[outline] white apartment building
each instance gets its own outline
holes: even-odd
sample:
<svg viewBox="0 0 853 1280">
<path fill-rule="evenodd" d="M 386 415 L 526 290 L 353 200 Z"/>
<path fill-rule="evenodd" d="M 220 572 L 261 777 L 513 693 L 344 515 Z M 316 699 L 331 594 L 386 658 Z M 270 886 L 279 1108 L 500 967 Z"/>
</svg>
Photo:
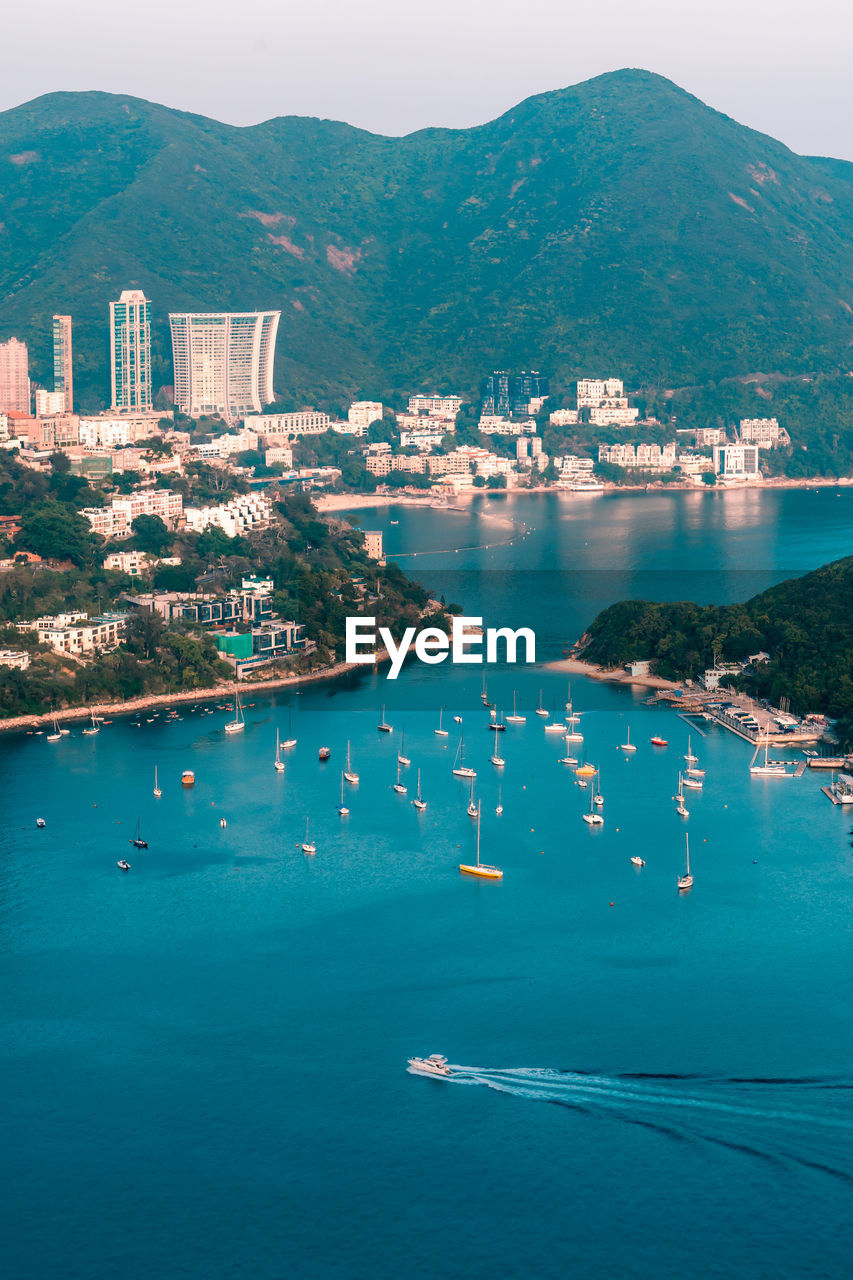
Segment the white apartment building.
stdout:
<svg viewBox="0 0 853 1280">
<path fill-rule="evenodd" d="M 17 624 L 19 630 L 38 631 L 39 641 L 59 653 L 74 655 L 87 654 L 116 648 L 124 635 L 126 614 L 108 614 L 89 619 L 84 613 L 40 618 L 29 623 Z"/>
<path fill-rule="evenodd" d="M 710 447 L 716 444 L 726 444 L 726 431 L 725 427 L 705 427 L 696 429 L 694 435 L 695 443 L 697 447 Z"/>
<path fill-rule="evenodd" d="M 266 528 L 271 523 L 272 509 L 269 501 L 263 493 L 256 492 L 240 496 L 224 504 L 199 508 L 187 507 L 184 512 L 187 528 L 200 533 L 209 526 L 219 527 L 230 537 L 240 536 L 256 529 Z"/>
<path fill-rule="evenodd" d="M 676 461 L 677 446 L 675 442 L 669 442 L 662 447 L 658 444 L 627 444 L 615 443 L 610 445 L 604 444 L 599 446 L 598 461 L 630 468 L 639 468 L 657 470 L 666 470 L 672 468 Z"/>
<path fill-rule="evenodd" d="M 276 338 L 281 311 L 229 313 L 174 313 L 169 316 L 172 337 L 175 403 L 189 417 L 220 414 L 230 426 L 248 414 L 260 414 L 263 406 L 273 401 L 273 370 Z"/>
<path fill-rule="evenodd" d="M 365 431 L 375 421 L 382 420 L 384 410 L 381 402 L 362 401 L 351 403 L 348 412 L 348 421 L 351 426 L 361 428 Z"/>
<path fill-rule="evenodd" d="M 479 431 L 485 434 L 510 436 L 531 435 L 536 432 L 536 423 L 534 419 L 528 419 L 524 421 L 512 421 L 500 416 L 484 415 L 479 419 L 478 426 Z"/>
<path fill-rule="evenodd" d="M 365 553 L 371 558 L 380 562 L 384 559 L 383 552 L 383 536 L 382 531 L 363 530 Z"/>
<path fill-rule="evenodd" d="M 367 432 L 367 427 L 362 425 L 352 423 L 348 421 L 334 421 L 330 423 L 330 429 L 336 433 L 342 435 L 346 435 L 358 438 L 364 437 Z"/>
<path fill-rule="evenodd" d="M 713 449 L 713 464 L 715 474 L 725 480 L 761 480 L 759 465 L 759 446 L 752 444 L 734 444 L 716 445 Z"/>
<path fill-rule="evenodd" d="M 570 454 L 554 459 L 555 465 L 561 480 L 593 479 L 594 459 Z"/>
<path fill-rule="evenodd" d="M 141 515 L 159 516 L 165 523 L 178 520 L 183 510 L 183 499 L 181 494 L 168 490 L 139 490 L 127 495 L 120 495 L 112 498 L 111 505 L 103 508 L 86 508 L 79 513 L 87 518 L 93 532 L 107 538 L 123 538 L 132 535 L 132 521 Z"/>
<path fill-rule="evenodd" d="M 238 453 L 257 449 L 259 442 L 258 434 L 250 428 L 245 428 L 239 432 L 232 434 L 225 434 L 215 437 L 211 441 L 198 444 L 195 449 L 200 458 L 226 458 Z"/>
<path fill-rule="evenodd" d="M 621 404 L 604 404 L 589 409 L 589 420 L 592 425 L 603 426 L 611 425 L 628 426 L 633 425 L 639 417 L 639 409 L 627 406 L 627 399 Z"/>
<path fill-rule="evenodd" d="M 578 407 L 594 407 L 605 401 L 620 400 L 624 398 L 624 389 L 622 380 L 614 378 L 602 379 L 579 379 L 577 385 L 577 399 Z"/>
<path fill-rule="evenodd" d="M 29 667 L 31 660 L 30 652 L 5 649 L 0 649 L 0 667 L 4 667 L 12 669 L 25 670 Z"/>
<path fill-rule="evenodd" d="M 78 437 L 79 443 L 86 448 L 100 448 L 113 449 L 126 446 L 135 442 L 138 434 L 130 422 L 119 419 L 99 419 L 81 418 L 79 422 Z"/>
<path fill-rule="evenodd" d="M 791 442 L 787 432 L 779 424 L 775 417 L 762 419 L 757 418 L 741 420 L 739 426 L 739 438 L 741 443 L 755 444 L 758 448 L 774 448 Z"/>
<path fill-rule="evenodd" d="M 9 422 L 8 415 L 4 413 L 0 413 L 0 441 L 7 441 L 9 438 Z"/>
<path fill-rule="evenodd" d="M 462 406 L 462 399 L 457 395 L 442 396 L 434 394 L 429 395 L 420 393 L 410 396 L 408 403 L 408 410 L 410 414 L 426 414 L 432 417 L 455 420 Z"/>
<path fill-rule="evenodd" d="M 549 421 L 552 426 L 565 426 L 577 424 L 579 419 L 579 413 L 577 409 L 570 409 L 564 408 L 552 412 L 549 416 Z"/>
<path fill-rule="evenodd" d="M 287 468 L 292 467 L 293 461 L 293 451 L 291 447 L 287 446 L 274 446 L 265 450 L 265 463 L 267 466 L 282 465 Z"/>
<path fill-rule="evenodd" d="M 713 459 L 700 454 L 686 453 L 678 453 L 676 457 L 676 465 L 684 475 L 693 476 L 698 476 L 704 473 L 712 473 L 714 469 Z"/>
<path fill-rule="evenodd" d="M 139 576 L 148 571 L 152 563 L 152 557 L 147 553 L 136 551 L 112 553 L 104 558 L 103 565 L 104 569 L 122 573 L 132 576 Z"/>
<path fill-rule="evenodd" d="M 422 429 L 414 430 L 400 431 L 400 444 L 402 448 L 414 447 L 423 452 L 428 452 L 440 446 L 446 432 Z"/>
<path fill-rule="evenodd" d="M 304 410 L 298 412 L 254 415 L 244 420 L 245 424 L 262 436 L 293 436 L 321 434 L 331 428 L 331 419 L 328 414 L 311 410 Z"/>
<path fill-rule="evenodd" d="M 64 392 L 49 391 L 38 387 L 35 391 L 35 413 L 37 417 L 46 417 L 66 413 L 66 397 Z"/>
</svg>

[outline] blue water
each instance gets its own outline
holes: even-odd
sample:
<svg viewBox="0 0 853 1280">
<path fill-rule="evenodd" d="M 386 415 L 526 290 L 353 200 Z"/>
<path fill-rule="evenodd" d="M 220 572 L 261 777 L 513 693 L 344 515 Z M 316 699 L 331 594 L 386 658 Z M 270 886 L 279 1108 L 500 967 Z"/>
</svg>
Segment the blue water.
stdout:
<svg viewBox="0 0 853 1280">
<path fill-rule="evenodd" d="M 457 1277 L 840 1277 L 849 1271 L 853 1166 L 853 1085 L 849 925 L 853 887 L 848 817 L 819 794 L 820 778 L 750 780 L 748 746 L 715 728 L 692 739 L 707 771 L 704 791 L 688 795 L 693 891 L 677 895 L 686 827 L 671 803 L 688 729 L 673 713 L 646 707 L 641 691 L 573 680 L 587 757 L 601 765 L 605 827 L 591 831 L 580 819 L 589 801 L 532 711 L 542 687 L 546 706 L 566 699 L 566 678 L 548 670 L 489 671 L 489 694 L 508 707 L 514 685 L 528 721 L 500 735 L 502 817 L 478 671 L 410 666 L 395 684 L 373 674 L 253 701 L 244 735 L 225 738 L 226 711 L 183 708 L 181 721 L 117 719 L 96 738 L 0 738 L 4 1130 L 3 1263 L 12 1277 Z M 385 528 L 392 551 L 423 551 L 513 538 L 513 545 L 400 560 L 432 585 L 466 583 L 465 608 L 541 617 L 552 650 L 584 628 L 589 595 L 607 596 L 608 583 L 702 584 L 712 598 L 736 598 L 753 574 L 760 585 L 853 550 L 853 493 L 753 495 L 638 495 L 609 501 L 520 499 L 481 513 L 371 512 L 364 525 Z M 455 869 L 475 852 L 466 785 L 449 774 L 458 730 L 451 715 L 463 715 L 466 758 L 477 767 L 484 857 L 504 867 L 502 883 L 471 882 Z M 443 1051 L 457 1068 L 448 1082 L 407 1074 L 408 1055 Z M 276 726 L 287 732 L 289 708 L 298 742 L 281 776 L 272 770 Z M 346 791 L 350 817 L 336 813 L 346 740 L 362 781 Z M 390 791 L 405 729 L 408 796 Z M 127 843 L 139 815 L 151 848 L 137 854 Z M 299 851 L 309 813 L 317 857 Z M 640 750 L 628 759 L 618 749 L 628 726 Z M 419 766 L 427 811 L 410 806 Z M 376 734 L 381 702 L 396 732 Z M 178 783 L 185 766 L 197 772 L 193 791 Z M 450 738 L 433 734 L 441 704 Z M 647 745 L 658 730 L 670 739 L 665 751 Z M 164 795 L 151 796 L 155 763 Z"/>
</svg>

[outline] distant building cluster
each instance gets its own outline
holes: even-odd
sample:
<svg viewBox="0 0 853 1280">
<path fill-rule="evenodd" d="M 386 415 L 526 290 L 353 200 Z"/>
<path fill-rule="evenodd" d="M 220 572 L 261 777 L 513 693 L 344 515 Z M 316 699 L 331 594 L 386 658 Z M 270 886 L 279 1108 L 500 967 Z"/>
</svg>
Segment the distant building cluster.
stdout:
<svg viewBox="0 0 853 1280">
<path fill-rule="evenodd" d="M 200 507 L 185 507 L 184 514 L 187 528 L 200 533 L 209 527 L 219 528 L 230 537 L 237 537 L 269 526 L 272 518 L 271 503 L 264 493 L 255 492 L 239 496 L 223 504 Z"/>
<path fill-rule="evenodd" d="M 83 508 L 80 512 L 88 521 L 92 532 L 107 538 L 121 539 L 131 536 L 133 521 L 142 515 L 156 516 L 173 528 L 183 513 L 183 499 L 181 494 L 170 490 L 142 489 L 127 495 L 114 495 L 108 506 Z"/>
</svg>

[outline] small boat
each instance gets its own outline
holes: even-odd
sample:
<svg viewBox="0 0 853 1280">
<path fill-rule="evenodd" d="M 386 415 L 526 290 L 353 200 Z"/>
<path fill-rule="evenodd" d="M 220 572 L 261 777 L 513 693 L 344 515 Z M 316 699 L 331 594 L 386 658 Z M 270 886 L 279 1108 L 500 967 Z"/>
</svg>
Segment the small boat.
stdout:
<svg viewBox="0 0 853 1280">
<path fill-rule="evenodd" d="M 666 739 L 658 735 L 651 736 L 650 743 L 655 746 L 666 747 L 668 744 Z"/>
<path fill-rule="evenodd" d="M 479 813 L 479 805 L 474 803 L 474 779 L 471 778 L 470 798 L 467 807 L 467 814 L 471 817 L 477 817 Z"/>
<path fill-rule="evenodd" d="M 438 736 L 448 736 L 449 731 L 443 729 L 442 724 L 443 712 L 443 708 L 444 707 L 440 708 L 439 725 L 433 732 Z"/>
<path fill-rule="evenodd" d="M 310 817 L 306 817 L 306 826 L 305 839 L 301 844 L 301 848 L 304 853 L 311 855 L 316 854 L 316 844 L 312 841 L 309 840 L 309 829 Z"/>
<path fill-rule="evenodd" d="M 82 730 L 83 735 L 88 736 L 94 736 L 100 732 L 100 726 L 93 712 L 91 712 L 91 724 Z"/>
<path fill-rule="evenodd" d="M 389 521 L 390 525 L 395 526 L 399 524 L 399 520 L 397 519 L 393 519 Z"/>
<path fill-rule="evenodd" d="M 382 710 L 382 717 L 380 722 L 377 727 L 378 732 L 389 733 L 393 731 L 393 727 L 385 720 L 385 707 L 383 703 Z"/>
<path fill-rule="evenodd" d="M 703 785 L 703 780 L 700 778 L 691 776 L 686 773 L 682 777 L 682 787 L 695 790 L 702 789 Z"/>
<path fill-rule="evenodd" d="M 401 738 L 401 743 L 400 750 L 397 757 L 399 764 L 404 767 L 407 767 L 411 765 L 411 759 L 405 755 L 405 730 L 402 731 Z"/>
<path fill-rule="evenodd" d="M 694 764 L 698 762 L 698 758 L 692 753 L 691 736 L 688 734 L 688 748 L 686 753 L 683 758 L 689 764 Z"/>
<path fill-rule="evenodd" d="M 407 1062 L 408 1068 L 412 1072 L 436 1076 L 447 1076 L 451 1074 L 445 1057 L 438 1054 L 433 1054 L 426 1058 L 414 1057 Z"/>
<path fill-rule="evenodd" d="M 460 734 L 460 740 L 457 750 L 457 754 L 452 771 L 454 776 L 466 778 L 476 778 L 476 772 L 473 768 L 464 765 L 464 736 Z"/>
<path fill-rule="evenodd" d="M 419 768 L 417 778 L 417 792 L 416 796 L 412 802 L 415 808 L 421 811 L 426 809 L 427 803 L 422 798 L 420 784 L 420 770 Z"/>
<path fill-rule="evenodd" d="M 757 766 L 756 761 L 760 750 L 761 742 L 758 743 L 750 765 L 750 775 L 777 777 L 790 777 L 784 762 L 768 760 L 769 735 L 767 735 L 764 742 L 764 763 Z"/>
<path fill-rule="evenodd" d="M 459 871 L 468 875 L 489 879 L 502 879 L 503 875 L 502 870 L 495 866 L 481 863 L 480 858 L 480 808 L 478 804 L 477 811 L 477 831 L 476 864 L 459 864 Z"/>
<path fill-rule="evenodd" d="M 118 868 L 125 872 L 130 870 L 131 866 L 129 862 L 123 859 L 119 859 L 116 864 Z"/>
<path fill-rule="evenodd" d="M 397 794 L 406 794 L 407 790 L 406 786 L 400 782 L 400 774 L 401 766 L 398 759 L 396 781 L 392 788 Z"/>
<path fill-rule="evenodd" d="M 490 757 L 490 763 L 496 767 L 503 767 L 506 763 L 505 759 L 496 752 Z"/>
<path fill-rule="evenodd" d="M 637 749 L 636 745 L 631 743 L 630 738 L 630 725 L 627 731 L 625 743 L 622 744 L 620 749 L 626 752 L 631 753 L 635 752 Z"/>
<path fill-rule="evenodd" d="M 46 820 L 40 817 L 36 819 L 36 824 L 37 828 L 41 829 L 46 827 Z"/>
<path fill-rule="evenodd" d="M 583 820 L 590 826 L 594 826 L 603 825 L 604 820 L 602 815 L 594 810 L 595 801 L 595 790 L 591 788 L 590 805 L 589 812 L 582 815 Z"/>
<path fill-rule="evenodd" d="M 135 836 L 130 839 L 130 843 L 137 849 L 148 849 L 148 843 L 141 835 L 141 819 L 138 817 Z"/>
<path fill-rule="evenodd" d="M 220 828 L 224 828 L 223 829 L 227 827 L 227 821 L 224 817 L 222 818 L 221 818 L 219 822 Z"/>
<path fill-rule="evenodd" d="M 688 890 L 693 886 L 693 876 L 690 870 L 689 847 L 689 837 L 687 832 L 685 832 L 686 852 L 686 871 L 684 875 L 678 877 L 677 886 L 679 892 Z"/>
<path fill-rule="evenodd" d="M 344 774 L 342 771 L 341 778 L 341 786 L 340 803 L 337 810 L 340 816 L 348 816 L 350 812 L 349 808 L 345 805 L 343 791 L 344 793 Z"/>
<path fill-rule="evenodd" d="M 498 719 L 495 712 L 492 713 L 492 718 L 488 724 L 488 728 L 496 732 L 504 732 L 506 729 L 506 725 L 503 718 Z"/>
<path fill-rule="evenodd" d="M 359 781 L 359 777 L 358 773 L 354 772 L 351 767 L 350 750 L 350 742 L 348 739 L 347 746 L 347 753 L 346 768 L 343 775 L 346 781 L 352 784 L 357 784 Z"/>
<path fill-rule="evenodd" d="M 331 754 L 331 750 L 328 746 L 324 746 L 319 748 L 318 753 L 318 758 L 321 762 L 329 759 Z"/>
<path fill-rule="evenodd" d="M 496 807 L 495 812 L 497 816 L 501 816 L 503 812 L 503 808 L 501 796 L 501 788 L 499 783 L 498 799 L 498 803 Z"/>
<path fill-rule="evenodd" d="M 453 717 L 455 723 L 461 724 L 462 722 L 462 717 L 457 715 Z"/>
<path fill-rule="evenodd" d="M 570 766 L 574 766 L 578 764 L 578 759 L 572 755 L 568 744 L 570 740 L 567 734 L 565 738 L 566 744 L 566 756 L 560 757 L 558 762 Z"/>
<path fill-rule="evenodd" d="M 194 786 L 195 778 L 194 771 L 187 769 L 182 772 L 181 779 L 182 786 L 189 788 Z"/>
<path fill-rule="evenodd" d="M 675 797 L 676 803 L 676 812 L 683 817 L 689 817 L 689 812 L 686 807 L 684 801 L 682 773 L 679 773 L 679 784 L 678 791 Z"/>
<path fill-rule="evenodd" d="M 62 734 L 55 715 L 54 714 L 52 732 L 46 735 L 46 740 L 50 742 L 55 742 L 61 740 Z"/>
<path fill-rule="evenodd" d="M 577 767 L 576 774 L 579 778 L 590 777 L 594 777 L 597 771 L 595 767 L 587 762 Z"/>
<path fill-rule="evenodd" d="M 235 734 L 243 731 L 245 727 L 244 715 L 240 698 L 239 690 L 235 688 L 234 719 L 226 724 L 224 727 L 226 734 Z"/>
<path fill-rule="evenodd" d="M 281 760 L 280 755 L 281 749 L 279 729 L 276 729 L 276 751 L 274 761 L 274 767 L 276 771 L 283 772 L 285 768 L 284 764 Z"/>
<path fill-rule="evenodd" d="M 703 769 L 693 766 L 688 766 L 685 770 L 685 775 L 698 778 L 704 778 L 706 771 Z"/>
<path fill-rule="evenodd" d="M 60 727 L 59 731 L 61 736 L 66 736 L 70 735 L 70 730 L 66 728 L 62 728 Z"/>
<path fill-rule="evenodd" d="M 600 790 L 600 768 L 597 777 L 597 787 L 593 799 L 593 803 L 597 806 L 603 806 L 604 800 Z"/>
<path fill-rule="evenodd" d="M 485 672 L 483 678 L 483 683 L 481 695 L 481 701 L 487 708 L 491 705 L 489 701 L 487 690 Z"/>
<path fill-rule="evenodd" d="M 153 794 L 155 798 L 160 798 L 162 795 L 162 791 L 159 787 L 158 780 L 157 767 L 155 764 L 155 770 Z"/>
<path fill-rule="evenodd" d="M 633 856 L 629 859 L 633 865 L 639 867 L 644 867 L 646 864 L 645 860 L 638 856 Z"/>
<path fill-rule="evenodd" d="M 297 745 L 297 739 L 292 734 L 292 709 L 289 707 L 289 721 L 288 738 L 281 743 L 282 749 L 291 749 Z"/>
<path fill-rule="evenodd" d="M 513 711 L 511 715 L 507 715 L 506 718 L 507 723 L 526 723 L 526 716 L 518 714 L 516 708 L 516 692 L 514 689 L 513 694 Z"/>
<path fill-rule="evenodd" d="M 535 714 L 543 718 L 548 718 L 549 712 L 542 706 L 542 691 L 540 688 L 539 695 L 539 704 L 535 710 Z"/>
</svg>

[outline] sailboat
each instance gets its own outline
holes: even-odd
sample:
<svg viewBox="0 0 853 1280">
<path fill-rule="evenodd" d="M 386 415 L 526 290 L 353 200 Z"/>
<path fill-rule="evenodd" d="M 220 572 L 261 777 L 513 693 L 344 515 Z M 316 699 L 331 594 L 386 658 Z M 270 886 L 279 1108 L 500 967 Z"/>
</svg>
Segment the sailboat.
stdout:
<svg viewBox="0 0 853 1280">
<path fill-rule="evenodd" d="M 501 816 L 503 812 L 503 808 L 501 794 L 501 787 L 499 783 L 498 796 L 498 803 L 496 807 L 495 812 L 497 816 Z"/>
<path fill-rule="evenodd" d="M 154 797 L 159 798 L 162 796 L 162 791 L 159 787 L 158 780 L 158 774 L 157 767 L 155 764 L 154 777 L 154 784 L 153 793 Z"/>
<path fill-rule="evenodd" d="M 405 794 L 407 790 L 406 786 L 400 782 L 400 772 L 401 766 L 398 759 L 397 768 L 397 774 L 396 781 L 392 788 L 397 794 Z"/>
<path fill-rule="evenodd" d="M 595 789 L 595 793 L 593 797 L 593 801 L 596 806 L 603 806 L 604 800 L 600 787 L 600 768 L 597 775 L 597 781 Z"/>
<path fill-rule="evenodd" d="M 679 773 L 679 782 L 678 791 L 675 797 L 676 802 L 676 812 L 683 817 L 689 817 L 689 812 L 686 807 L 684 801 L 682 773 Z"/>
<path fill-rule="evenodd" d="M 422 798 L 420 784 L 420 768 L 417 775 L 417 793 L 415 798 L 412 802 L 416 809 L 423 811 L 427 807 L 427 803 Z"/>
<path fill-rule="evenodd" d="M 276 752 L 274 762 L 274 767 L 276 771 L 283 772 L 285 767 L 280 758 L 280 754 L 281 748 L 279 731 L 277 728 L 276 735 Z"/>
<path fill-rule="evenodd" d="M 385 720 L 385 706 L 383 703 L 382 708 L 382 717 L 380 722 L 377 727 L 378 732 L 388 733 L 392 732 L 393 727 Z"/>
<path fill-rule="evenodd" d="M 589 825 L 594 826 L 603 825 L 604 820 L 602 815 L 594 810 L 595 798 L 595 787 L 591 789 L 590 804 L 590 808 L 589 812 L 582 815 L 583 820 Z"/>
<path fill-rule="evenodd" d="M 55 742 L 61 740 L 62 734 L 55 715 L 53 717 L 53 727 L 52 732 L 46 735 L 46 740 L 50 742 Z"/>
<path fill-rule="evenodd" d="M 688 747 L 687 752 L 684 756 L 684 760 L 689 764 L 696 764 L 699 758 L 692 753 L 691 736 L 688 734 Z"/>
<path fill-rule="evenodd" d="M 309 840 L 309 830 L 310 816 L 306 816 L 306 827 L 305 838 L 301 845 L 302 851 L 307 854 L 313 855 L 316 854 L 316 844 L 312 841 Z"/>
<path fill-rule="evenodd" d="M 448 736 L 448 731 L 442 728 L 443 711 L 443 707 L 440 708 L 439 725 L 434 731 L 435 735 L 440 736 Z"/>
<path fill-rule="evenodd" d="M 750 775 L 777 777 L 789 777 L 794 776 L 787 772 L 784 762 L 768 760 L 769 734 L 764 739 L 764 765 L 757 765 L 756 760 L 760 750 L 761 742 L 757 743 L 750 767 Z"/>
<path fill-rule="evenodd" d="M 400 751 L 397 758 L 400 765 L 405 766 L 411 766 L 411 759 L 405 755 L 405 729 L 401 736 L 401 744 Z"/>
<path fill-rule="evenodd" d="M 234 734 L 244 731 L 245 725 L 242 704 L 240 699 L 239 690 L 235 687 L 234 719 L 226 724 L 224 728 L 227 734 Z"/>
<path fill-rule="evenodd" d="M 477 831 L 476 864 L 459 864 L 459 872 L 481 878 L 492 879 L 501 879 L 503 875 L 502 870 L 492 865 L 481 863 L 480 858 L 480 808 L 478 804 L 477 811 Z"/>
<path fill-rule="evenodd" d="M 681 777 L 682 781 L 682 787 L 695 790 L 702 789 L 703 785 L 703 778 L 691 775 L 690 771 L 686 771 Z"/>
<path fill-rule="evenodd" d="M 518 714 L 516 708 L 516 692 L 514 689 L 513 694 L 513 710 L 512 715 L 507 715 L 506 718 L 507 723 L 526 723 L 526 716 Z"/>
<path fill-rule="evenodd" d="M 351 767 L 350 750 L 350 743 L 348 739 L 347 748 L 347 757 L 346 768 L 343 775 L 347 782 L 353 784 L 357 784 L 359 781 L 359 777 L 358 773 L 354 772 Z"/>
<path fill-rule="evenodd" d="M 567 734 L 565 738 L 566 746 L 566 755 L 559 758 L 559 763 L 573 766 L 578 764 L 578 759 L 572 755 L 569 746 L 569 737 Z"/>
<path fill-rule="evenodd" d="M 549 712 L 542 706 L 542 691 L 540 688 L 539 695 L 539 704 L 535 710 L 535 714 L 543 718 L 548 718 Z"/>
<path fill-rule="evenodd" d="M 297 739 L 292 736 L 292 708 L 289 708 L 289 719 L 288 738 L 281 743 L 282 749 L 290 749 L 297 745 Z"/>
<path fill-rule="evenodd" d="M 503 717 L 498 718 L 498 714 L 496 710 L 492 710 L 490 716 L 490 720 L 487 727 L 492 731 L 501 732 L 505 732 L 506 726 Z"/>
<path fill-rule="evenodd" d="M 88 736 L 93 736 L 100 732 L 100 726 L 95 716 L 93 710 L 91 713 L 91 724 L 82 730 L 83 735 Z"/>
<path fill-rule="evenodd" d="M 496 767 L 503 767 L 506 763 L 505 758 L 502 757 L 496 749 L 490 758 L 490 764 Z"/>
<path fill-rule="evenodd" d="M 635 745 L 630 742 L 630 726 L 628 726 L 625 743 L 622 744 L 620 749 L 626 752 L 634 752 L 638 749 Z"/>
<path fill-rule="evenodd" d="M 468 766 L 464 766 L 464 735 L 460 735 L 456 758 L 452 772 L 454 776 L 468 778 L 472 778 L 476 777 L 476 770 Z"/>
<path fill-rule="evenodd" d="M 141 835 L 141 819 L 138 817 L 135 836 L 130 839 L 130 843 L 137 849 L 148 849 L 148 843 Z"/>
<path fill-rule="evenodd" d="M 685 831 L 686 853 L 686 871 L 684 875 L 678 877 L 677 884 L 678 891 L 685 891 L 691 888 L 693 884 L 693 876 L 690 870 L 689 847 L 689 835 Z"/>
<path fill-rule="evenodd" d="M 344 798 L 343 794 L 344 790 L 344 775 L 342 771 L 341 778 L 341 788 L 340 803 L 338 807 L 338 813 L 342 816 L 348 816 L 350 812 L 349 808 L 344 803 Z"/>
<path fill-rule="evenodd" d="M 485 673 L 483 675 L 483 685 L 481 695 L 481 701 L 487 708 L 491 705 L 488 698 Z"/>
<path fill-rule="evenodd" d="M 467 812 L 469 816 L 474 817 L 478 816 L 479 806 L 474 804 L 474 779 L 472 776 L 471 781 L 470 796 L 467 808 Z"/>
</svg>

